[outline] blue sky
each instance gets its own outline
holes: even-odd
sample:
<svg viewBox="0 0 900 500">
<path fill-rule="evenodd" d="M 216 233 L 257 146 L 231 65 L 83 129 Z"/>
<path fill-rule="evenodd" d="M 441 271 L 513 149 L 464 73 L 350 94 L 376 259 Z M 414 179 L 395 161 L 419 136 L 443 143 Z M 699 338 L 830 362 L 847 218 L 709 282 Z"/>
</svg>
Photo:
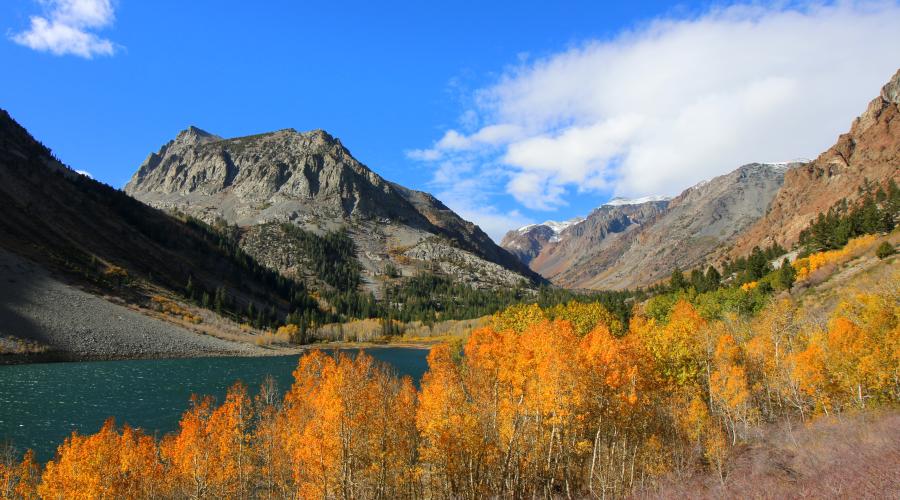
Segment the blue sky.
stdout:
<svg viewBox="0 0 900 500">
<path fill-rule="evenodd" d="M 896 2 L 839 5 L 630 2 L 296 2 L 206 2 L 114 0 L 5 0 L 0 7 L 0 60 L 8 72 L 0 81 L 0 105 L 70 165 L 116 187 L 123 186 L 143 159 L 191 123 L 226 138 L 291 127 L 301 130 L 323 128 L 339 137 L 357 158 L 388 179 L 431 192 L 498 239 L 506 229 L 532 222 L 581 215 L 615 195 L 673 194 L 698 181 L 752 161 L 772 161 L 815 156 L 834 141 L 899 66 L 900 43 L 894 32 L 900 17 Z"/>
</svg>

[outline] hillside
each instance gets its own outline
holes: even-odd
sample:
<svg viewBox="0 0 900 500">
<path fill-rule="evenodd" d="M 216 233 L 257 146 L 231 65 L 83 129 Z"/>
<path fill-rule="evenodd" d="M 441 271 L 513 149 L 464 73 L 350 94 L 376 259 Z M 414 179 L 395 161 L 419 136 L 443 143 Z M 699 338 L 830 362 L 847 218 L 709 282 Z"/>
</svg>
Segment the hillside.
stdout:
<svg viewBox="0 0 900 500">
<path fill-rule="evenodd" d="M 790 249 L 813 220 L 841 202 L 851 206 L 864 195 L 884 186 L 889 180 L 900 181 L 900 130 L 894 122 L 900 111 L 900 74 L 898 70 L 860 117 L 854 120 L 849 132 L 840 136 L 836 144 L 813 161 L 776 164 L 751 164 L 688 189 L 667 203 L 644 200 L 611 203 L 597 209 L 580 222 L 557 232 L 545 225 L 528 226 L 508 233 L 501 244 L 541 275 L 559 286 L 582 289 L 620 289 L 647 286 L 661 281 L 677 269 L 690 269 L 745 257 L 756 247 L 765 248 L 777 244 Z"/>
<path fill-rule="evenodd" d="M 852 203 L 869 183 L 881 185 L 889 179 L 900 180 L 900 127 L 897 120 L 900 113 L 900 69 L 874 98 L 863 114 L 854 120 L 849 131 L 838 138 L 837 143 L 808 164 L 795 166 L 785 173 L 784 185 L 772 202 L 770 211 L 737 239 L 730 253 L 732 257 L 747 255 L 754 246 L 765 247 L 776 242 L 789 249 L 797 241 L 800 233 L 816 217 L 842 200 Z"/>
<path fill-rule="evenodd" d="M 124 191 L 147 204 L 165 210 L 177 210 L 211 223 L 222 222 L 239 227 L 240 245 L 275 270 L 306 279 L 313 287 L 323 287 L 322 281 L 308 280 L 316 274 L 309 269 L 307 256 L 280 252 L 293 244 L 289 233 L 265 230 L 268 225 L 286 223 L 318 235 L 344 229 L 354 243 L 363 286 L 378 295 L 391 274 L 412 276 L 424 270 L 438 271 L 477 288 L 510 287 L 523 280 L 537 282 L 541 279 L 511 254 L 496 245 L 479 227 L 462 219 L 433 196 L 389 182 L 355 159 L 339 140 L 321 130 L 301 133 L 291 129 L 226 140 L 191 126 L 146 159 L 126 186 Z"/>
<path fill-rule="evenodd" d="M 552 243 L 560 242 L 563 238 L 562 234 L 566 229 L 583 221 L 583 218 L 578 217 L 564 222 L 549 221 L 539 224 L 532 224 L 506 233 L 500 244 L 504 248 L 526 264 L 530 264 L 533 259 L 539 255 L 544 248 Z"/>
<path fill-rule="evenodd" d="M 900 348 L 897 275 L 900 257 L 876 253 L 874 247 L 853 245 L 854 252 L 819 278 L 833 279 L 841 300 L 823 308 L 813 306 L 813 289 L 824 282 L 808 275 L 780 292 L 727 284 L 703 294 L 677 289 L 634 305 L 634 317 L 623 325 L 597 302 L 573 302 L 563 305 L 518 304 L 468 326 L 474 328 L 430 349 L 427 369 L 418 384 L 368 355 L 333 354 L 316 348 L 299 358 L 291 386 L 283 397 L 271 381 L 263 383 L 254 399 L 252 389 L 236 382 L 222 399 L 199 398 L 183 412 L 179 426 L 163 436 L 109 420 L 94 434 L 75 433 L 61 443 L 50 462 L 35 464 L 33 454 L 0 449 L 0 477 L 21 496 L 68 497 L 89 492 L 117 497 L 179 498 L 193 496 L 202 480 L 204 496 L 212 498 L 372 497 L 399 498 L 569 497 L 574 498 L 753 498 L 890 497 L 900 483 L 897 353 Z M 896 232 L 883 236 L 867 235 L 869 243 L 898 238 Z"/>
<path fill-rule="evenodd" d="M 251 304 L 268 320 L 282 319 L 288 312 L 316 307 L 307 303 L 295 303 L 295 298 L 305 293 L 303 287 L 261 266 L 230 243 L 226 237 L 197 222 L 173 217 L 147 206 L 117 190 L 79 174 L 64 165 L 4 111 L 0 110 L 0 206 L 4 207 L 0 223 L 0 248 L 10 254 L 2 270 L 7 291 L 15 294 L 16 300 L 4 301 L 0 334 L 35 340 L 50 349 L 79 354 L 146 356 L 188 354 L 195 352 L 189 345 L 209 343 L 183 328 L 156 320 L 137 342 L 124 339 L 120 318 L 124 313 L 103 299 L 94 302 L 94 296 L 108 297 L 120 304 L 130 304 L 151 311 L 159 308 L 158 296 L 179 300 L 206 300 L 228 318 L 241 319 Z M 245 347 L 227 343 L 208 350 L 231 353 Z M 63 297 L 72 297 L 73 305 L 84 299 L 97 307 L 78 306 L 68 309 Z M 36 299 L 50 293 L 39 284 L 58 290 L 55 300 Z M 169 331 L 163 346 L 149 331 Z M 20 276 L 16 274 L 19 263 L 32 271 Z M 74 323 L 65 323 L 69 309 L 75 314 Z M 36 327 L 52 321 L 60 328 Z M 27 303 L 28 307 L 17 310 L 16 303 Z"/>
<path fill-rule="evenodd" d="M 623 289 L 649 285 L 669 276 L 675 268 L 686 269 L 703 264 L 716 250 L 728 244 L 742 231 L 762 216 L 781 185 L 785 166 L 753 163 L 690 188 L 671 200 L 637 200 L 630 202 L 619 200 L 596 209 L 581 222 L 567 228 L 559 234 L 557 241 L 546 243 L 529 263 L 532 268 L 558 285 L 569 288 L 588 289 Z"/>
</svg>

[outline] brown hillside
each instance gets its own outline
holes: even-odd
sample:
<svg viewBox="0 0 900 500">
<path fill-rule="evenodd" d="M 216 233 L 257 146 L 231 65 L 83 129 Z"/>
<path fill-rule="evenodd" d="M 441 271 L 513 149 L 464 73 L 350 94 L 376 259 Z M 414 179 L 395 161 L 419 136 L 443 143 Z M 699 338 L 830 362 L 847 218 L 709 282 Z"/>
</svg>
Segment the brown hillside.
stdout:
<svg viewBox="0 0 900 500">
<path fill-rule="evenodd" d="M 889 179 L 900 180 L 900 121 L 896 120 L 900 112 L 900 72 L 899 70 L 883 88 L 879 96 L 872 100 L 863 114 L 854 120 L 849 132 L 840 136 L 836 144 L 810 163 L 793 168 L 786 172 L 783 186 L 773 201 L 767 214 L 738 238 L 731 252 L 735 256 L 746 255 L 756 246 L 764 247 L 776 242 L 788 248 L 797 241 L 800 233 L 812 219 L 844 198 L 851 202 L 859 196 L 859 189 L 868 182 L 882 183 Z"/>
</svg>

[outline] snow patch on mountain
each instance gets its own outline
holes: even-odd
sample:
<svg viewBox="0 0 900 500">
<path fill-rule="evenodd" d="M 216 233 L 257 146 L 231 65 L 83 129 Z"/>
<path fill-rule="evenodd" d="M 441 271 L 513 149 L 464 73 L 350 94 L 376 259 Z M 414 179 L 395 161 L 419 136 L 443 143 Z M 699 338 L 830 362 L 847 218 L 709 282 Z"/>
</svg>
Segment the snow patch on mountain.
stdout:
<svg viewBox="0 0 900 500">
<path fill-rule="evenodd" d="M 525 233 L 536 227 L 543 226 L 548 228 L 554 233 L 550 240 L 552 242 L 557 242 L 562 231 L 570 227 L 583 221 L 584 217 L 575 217 L 575 218 L 560 222 L 549 220 L 539 224 L 532 224 L 521 227 L 517 231 L 520 233 Z"/>
<path fill-rule="evenodd" d="M 671 196 L 655 195 L 631 199 L 619 197 L 614 198 L 606 203 L 602 206 L 612 206 L 635 205 L 651 202 L 668 201 L 672 199 Z"/>
</svg>

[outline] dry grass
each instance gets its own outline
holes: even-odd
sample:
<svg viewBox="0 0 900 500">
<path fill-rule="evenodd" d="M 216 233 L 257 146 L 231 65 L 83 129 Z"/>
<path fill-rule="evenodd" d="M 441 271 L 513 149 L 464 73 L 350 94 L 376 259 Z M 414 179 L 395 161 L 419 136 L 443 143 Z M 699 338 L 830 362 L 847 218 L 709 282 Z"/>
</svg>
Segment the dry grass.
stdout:
<svg viewBox="0 0 900 500">
<path fill-rule="evenodd" d="M 356 320 L 345 323 L 337 323 L 327 324 L 315 329 L 312 333 L 312 338 L 322 341 L 365 342 L 371 342 L 383 339 L 384 327 L 380 319 L 367 319 L 363 320 Z"/>
<path fill-rule="evenodd" d="M 729 456 L 726 477 L 723 485 L 716 474 L 702 473 L 686 478 L 667 478 L 654 489 L 636 494 L 638 498 L 749 498 L 770 499 L 795 498 L 900 498 L 900 413 L 865 413 L 839 418 L 822 418 L 809 425 L 783 424 L 767 429 L 752 443 L 735 448 Z"/>
<path fill-rule="evenodd" d="M 45 345 L 39 342 L 33 340 L 20 338 L 13 336 L 0 336 L 0 354 L 9 354 L 22 355 L 39 354 L 48 352 L 49 348 Z"/>
<path fill-rule="evenodd" d="M 446 320 L 432 324 L 428 324 L 418 321 L 407 323 L 395 322 L 394 329 L 400 334 L 390 337 L 385 337 L 384 333 L 385 329 L 382 320 L 376 319 L 355 320 L 350 322 L 323 325 L 312 332 L 312 339 L 329 342 L 369 342 L 376 343 L 389 341 L 393 342 L 432 343 L 467 337 L 472 330 L 488 325 L 490 320 L 489 316 L 479 318 L 462 320 Z"/>
<path fill-rule="evenodd" d="M 256 339 L 266 332 L 245 324 L 240 324 L 228 318 L 219 315 L 212 311 L 174 298 L 156 295 L 168 304 L 172 305 L 177 312 L 173 313 L 160 306 L 158 300 L 151 299 L 150 307 L 142 307 L 132 304 L 125 305 L 135 311 L 179 326 L 193 332 L 235 342 L 256 343 Z"/>
<path fill-rule="evenodd" d="M 900 256 L 896 255 L 884 260 L 876 258 L 872 250 L 845 264 L 831 270 L 831 266 L 817 270 L 811 274 L 809 279 L 795 286 L 791 293 L 801 303 L 801 307 L 810 317 L 825 316 L 842 301 L 853 294 L 878 290 L 890 294 L 887 288 L 896 287 L 897 278 L 900 274 Z M 880 241 L 900 240 L 900 231 L 896 231 Z M 824 276 L 829 271 L 831 275 Z"/>
<path fill-rule="evenodd" d="M 448 320 L 435 323 L 431 325 L 425 324 L 419 321 L 408 323 L 405 327 L 403 335 L 403 339 L 428 339 L 458 337 L 466 337 L 475 329 L 487 326 L 490 322 L 491 316 L 484 316 L 479 318 L 460 320 Z"/>
</svg>

